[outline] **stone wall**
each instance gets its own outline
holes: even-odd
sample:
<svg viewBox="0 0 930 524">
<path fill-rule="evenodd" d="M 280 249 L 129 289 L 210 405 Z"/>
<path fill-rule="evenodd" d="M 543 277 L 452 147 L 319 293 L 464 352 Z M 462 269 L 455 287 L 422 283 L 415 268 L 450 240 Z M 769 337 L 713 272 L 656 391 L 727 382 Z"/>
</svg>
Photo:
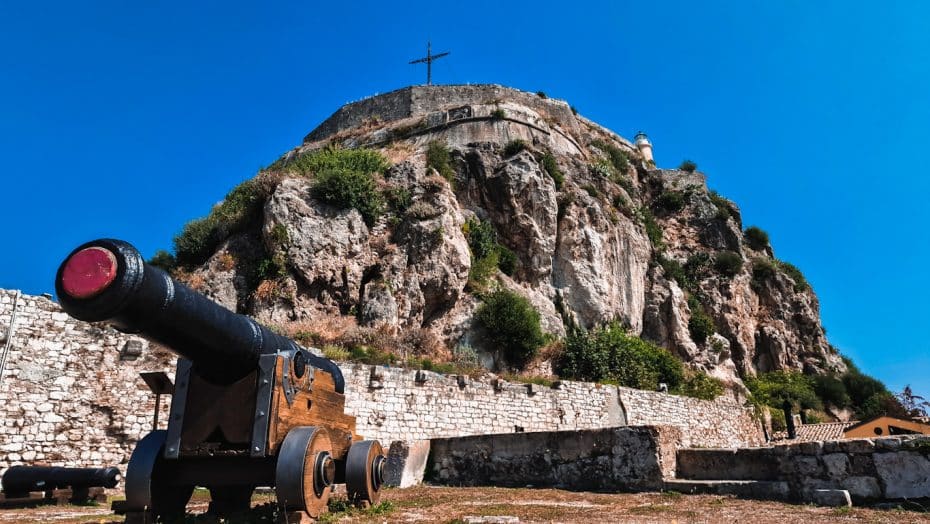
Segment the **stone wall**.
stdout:
<svg viewBox="0 0 930 524">
<path fill-rule="evenodd" d="M 0 474 L 10 465 L 35 462 L 58 466 L 108 466 L 126 463 L 137 440 L 151 429 L 155 399 L 138 375 L 142 371 L 166 371 L 173 377 L 173 356 L 165 350 L 150 348 L 148 343 L 137 338 L 121 334 L 112 329 L 73 320 L 48 298 L 20 294 L 0 289 L 0 352 L 7 348 L 5 367 L 0 378 Z M 166 421 L 169 399 L 162 399 L 162 421 Z M 142 351 L 134 360 L 124 349 Z M 15 322 L 11 323 L 15 300 L 16 304 Z"/>
<path fill-rule="evenodd" d="M 751 416 L 751 412 L 730 397 L 721 397 L 713 401 L 621 387 L 619 391 L 619 398 L 626 413 L 627 423 L 631 425 L 651 425 L 674 426 L 682 429 L 682 446 L 687 447 L 721 447 L 754 446 L 762 445 L 765 441 L 761 424 Z"/>
<path fill-rule="evenodd" d="M 668 447 L 666 443 L 677 439 L 678 428 L 644 427 L 624 427 L 582 431 L 525 433 L 514 435 L 490 435 L 432 440 L 430 456 L 431 469 L 427 472 L 427 478 L 446 485 L 472 486 L 481 485 L 522 487 L 529 485 L 540 487 L 555 487 L 576 490 L 650 490 L 661 489 L 669 467 L 664 463 L 669 455 L 662 450 Z"/>
<path fill-rule="evenodd" d="M 71 319 L 50 298 L 19 295 L 11 338 L 9 334 L 16 292 L 0 290 L 0 352 L 10 344 L 0 382 L 0 472 L 11 465 L 26 462 L 42 462 L 54 465 L 82 466 L 126 464 L 135 442 L 150 430 L 155 400 L 138 375 L 143 371 L 165 371 L 173 377 L 175 356 L 161 348 L 99 324 L 89 324 Z M 683 443 L 699 446 L 732 446 L 760 443 L 761 431 L 742 407 L 725 397 L 712 402 L 671 395 L 579 382 L 563 382 L 556 388 L 499 381 L 462 379 L 423 371 L 378 367 L 356 364 L 342 364 L 347 384 L 347 412 L 357 417 L 358 430 L 363 436 L 389 442 L 484 434 L 605 428 L 624 425 L 666 425 L 680 427 Z M 162 428 L 167 417 L 169 399 L 162 399 Z M 127 344 L 141 352 L 137 357 L 127 354 Z"/>
<path fill-rule="evenodd" d="M 776 446 L 745 449 L 683 449 L 678 451 L 677 462 L 678 478 L 700 480 L 732 480 L 779 481 L 787 483 L 791 497 L 798 500 L 809 500 L 813 491 L 826 489 L 847 490 L 854 501 L 868 501 L 880 499 L 919 499 L 930 498 L 930 436 L 904 436 L 878 439 L 857 439 L 821 442 L 807 442 Z"/>
<path fill-rule="evenodd" d="M 456 85 L 412 86 L 347 104 L 339 109 L 305 137 L 304 142 L 314 142 L 344 130 L 355 128 L 372 119 L 376 118 L 381 121 L 392 121 L 468 104 L 489 104 L 497 100 L 504 100 L 529 107 L 545 117 L 557 122 L 567 130 L 578 131 L 578 121 L 565 101 L 541 97 L 533 93 L 529 93 L 498 85 L 487 84 L 485 85 Z"/>
</svg>

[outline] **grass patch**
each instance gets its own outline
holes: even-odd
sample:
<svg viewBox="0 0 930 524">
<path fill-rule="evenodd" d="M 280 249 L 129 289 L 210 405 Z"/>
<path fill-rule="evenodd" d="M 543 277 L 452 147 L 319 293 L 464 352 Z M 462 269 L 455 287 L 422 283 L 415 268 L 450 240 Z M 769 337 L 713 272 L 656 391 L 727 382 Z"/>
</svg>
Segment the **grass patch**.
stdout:
<svg viewBox="0 0 930 524">
<path fill-rule="evenodd" d="M 521 139 L 515 139 L 507 143 L 503 149 L 503 153 L 505 157 L 510 157 L 526 149 L 527 145 L 525 141 Z"/>
<path fill-rule="evenodd" d="M 356 171 L 343 168 L 330 168 L 318 173 L 311 189 L 313 196 L 321 201 L 342 209 L 355 208 L 362 216 L 364 221 L 369 227 L 373 226 L 382 211 L 384 203 L 382 195 L 378 190 L 374 179 L 371 173 L 362 171 Z"/>
<path fill-rule="evenodd" d="M 750 226 L 742 233 L 747 244 L 751 249 L 759 251 L 768 247 L 770 242 L 768 233 L 756 226 Z"/>
<path fill-rule="evenodd" d="M 452 164 L 451 155 L 450 151 L 444 142 L 436 141 L 432 141 L 428 144 L 427 151 L 427 168 L 434 168 L 442 177 L 451 182 L 454 180 L 455 173 Z"/>
<path fill-rule="evenodd" d="M 325 170 L 337 169 L 367 173 L 383 173 L 390 165 L 386 158 L 377 151 L 363 148 L 351 149 L 346 149 L 334 146 L 331 146 L 303 154 L 281 166 L 272 165 L 269 169 L 276 169 L 286 173 L 298 174 L 304 176 L 313 176 Z"/>
<path fill-rule="evenodd" d="M 542 157 L 541 162 L 545 171 L 553 180 L 557 190 L 560 190 L 564 184 L 565 176 L 559 168 L 555 158 L 550 152 L 546 152 Z"/>
</svg>

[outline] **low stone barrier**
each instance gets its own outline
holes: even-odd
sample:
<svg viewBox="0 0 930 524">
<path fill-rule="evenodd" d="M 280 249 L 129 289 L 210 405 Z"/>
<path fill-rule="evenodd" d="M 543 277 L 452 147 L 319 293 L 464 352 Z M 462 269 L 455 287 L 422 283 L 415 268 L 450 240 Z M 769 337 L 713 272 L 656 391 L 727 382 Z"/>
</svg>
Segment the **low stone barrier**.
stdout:
<svg viewBox="0 0 930 524">
<path fill-rule="evenodd" d="M 847 490 L 855 502 L 868 502 L 883 499 L 919 499 L 930 498 L 930 436 L 901 436 L 878 439 L 857 439 L 821 442 L 807 442 L 767 447 L 740 449 L 680 449 L 677 454 L 677 476 L 682 479 L 783 481 L 788 483 L 790 496 L 797 500 L 810 500 L 816 490 Z"/>
<path fill-rule="evenodd" d="M 662 488 L 664 478 L 674 470 L 674 450 L 682 435 L 676 427 L 628 427 L 586 430 L 487 435 L 432 440 L 427 478 L 436 483 L 459 486 L 476 486 L 480 485 L 518 487 L 530 485 L 537 487 L 554 487 L 573 490 L 616 491 L 656 490 Z"/>
</svg>

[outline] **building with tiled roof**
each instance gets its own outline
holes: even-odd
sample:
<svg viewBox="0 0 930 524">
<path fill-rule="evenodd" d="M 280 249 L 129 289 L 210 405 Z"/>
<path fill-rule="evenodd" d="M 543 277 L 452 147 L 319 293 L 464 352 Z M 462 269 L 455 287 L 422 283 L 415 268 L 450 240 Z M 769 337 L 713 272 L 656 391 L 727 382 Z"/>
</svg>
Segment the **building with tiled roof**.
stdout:
<svg viewBox="0 0 930 524">
<path fill-rule="evenodd" d="M 796 426 L 797 438 L 793 441 L 797 442 L 804 441 L 815 441 L 838 440 L 844 439 L 844 432 L 850 427 L 860 423 L 857 421 L 852 421 L 848 422 L 833 422 L 809 424 L 800 424 Z M 783 431 L 774 433 L 773 440 L 784 440 L 788 438 L 787 432 Z"/>
</svg>

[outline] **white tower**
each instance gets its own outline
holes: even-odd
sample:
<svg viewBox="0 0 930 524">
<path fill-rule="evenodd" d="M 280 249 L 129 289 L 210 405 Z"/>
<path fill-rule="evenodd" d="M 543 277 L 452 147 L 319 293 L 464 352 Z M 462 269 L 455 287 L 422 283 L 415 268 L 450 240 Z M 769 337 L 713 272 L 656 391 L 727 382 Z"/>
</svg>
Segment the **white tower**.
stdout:
<svg viewBox="0 0 930 524">
<path fill-rule="evenodd" d="M 644 159 L 648 163 L 654 163 L 652 145 L 648 139 L 647 135 L 641 131 L 634 136 L 634 145 L 638 148 Z"/>
</svg>

